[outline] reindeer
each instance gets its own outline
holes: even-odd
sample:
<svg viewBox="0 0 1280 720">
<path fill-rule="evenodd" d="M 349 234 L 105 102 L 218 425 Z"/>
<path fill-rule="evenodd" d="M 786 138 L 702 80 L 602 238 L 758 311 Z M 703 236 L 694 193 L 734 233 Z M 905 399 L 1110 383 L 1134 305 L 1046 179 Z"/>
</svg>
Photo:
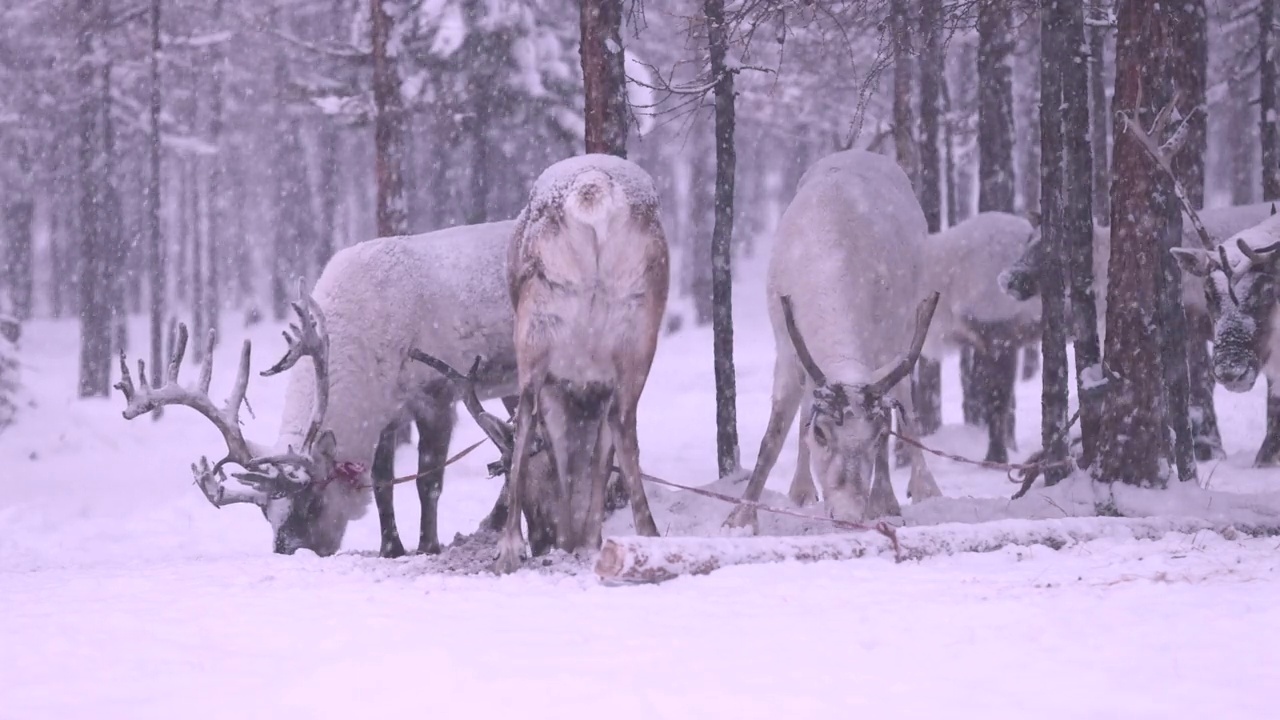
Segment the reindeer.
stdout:
<svg viewBox="0 0 1280 720">
<path fill-rule="evenodd" d="M 437 510 L 459 391 L 448 378 L 410 359 L 410 350 L 419 348 L 456 365 L 482 355 L 472 379 L 481 400 L 502 397 L 509 411 L 513 409 L 516 374 L 512 308 L 499 271 L 515 222 L 506 221 L 447 229 L 423 235 L 374 239 L 343 249 L 328 262 L 310 297 L 300 294 L 293 306 L 299 320 L 284 335 L 289 348 L 282 360 L 261 374 L 268 377 L 292 369 L 277 443 L 271 448 L 249 441 L 241 433 L 238 414 L 249 382 L 250 342 L 245 341 L 231 398 L 219 409 L 208 397 L 212 357 L 208 351 L 197 387 L 180 386 L 178 376 L 186 345 L 186 327 L 180 328 L 163 385 L 151 387 L 139 361 L 139 386 L 133 384 L 123 356 L 120 389 L 126 398 L 125 419 L 132 419 L 165 405 L 184 405 L 201 413 L 219 429 L 227 444 L 227 456 L 211 466 L 206 458 L 192 468 L 199 487 L 216 507 L 245 502 L 258 505 L 273 528 L 275 552 L 287 554 L 306 548 L 324 557 L 338 551 L 348 522 L 365 514 L 371 493 L 377 505 L 382 534 L 380 554 L 386 558 L 404 554 L 391 507 L 395 428 L 406 415 L 416 423 L 420 437 L 418 491 L 422 507 L 418 552 L 439 553 Z M 501 499 L 488 521 L 501 524 L 506 513 Z M 244 469 L 226 477 L 228 465 Z"/>
<path fill-rule="evenodd" d="M 1182 301 L 1188 324 L 1187 350 L 1189 369 L 1193 383 L 1192 418 L 1196 457 L 1202 461 L 1222 456 L 1213 400 L 1214 377 L 1208 347 L 1213 331 L 1204 282 L 1200 277 L 1184 272 L 1182 279 Z M 1039 279 L 1045 259 L 1045 249 L 1038 231 L 1027 244 L 1022 255 L 1000 275 L 1002 290 L 1017 300 L 1028 300 L 1039 295 Z M 1273 202 L 1208 209 L 1198 212 L 1200 224 L 1211 237 L 1229 237 L 1264 220 L 1276 210 Z M 1105 343 L 1107 297 L 1110 251 L 1110 228 L 1095 226 L 1093 232 L 1093 285 L 1097 312 L 1099 341 Z M 1202 246 L 1201 235 L 1185 209 L 1181 247 L 1194 249 Z M 1268 409 L 1268 433 L 1279 432 L 1280 408 Z"/>
<path fill-rule="evenodd" d="M 605 487 L 615 449 L 630 498 L 637 534 L 656 537 L 657 531 L 641 482 L 636 412 L 654 355 L 669 288 L 669 255 L 652 178 L 632 162 L 609 155 L 589 154 L 557 162 L 539 176 L 511 237 L 506 273 L 515 314 L 515 343 L 519 393 L 512 464 L 507 485 L 508 513 L 494 568 L 497 572 L 513 572 L 527 555 L 519 521 L 536 423 L 546 437 L 559 481 L 544 501 L 555 508 L 556 546 L 567 551 L 598 548 L 601 541 Z"/>
<path fill-rule="evenodd" d="M 1040 335 L 1040 305 L 1038 301 L 1018 302 L 1001 291 L 997 279 L 1002 271 L 1017 259 L 1034 228 L 1027 219 L 1005 212 L 983 212 L 929 238 L 922 246 L 924 270 L 928 286 L 940 292 L 942 299 L 932 324 L 935 348 L 973 348 L 974 367 L 982 382 L 974 390 L 989 397 L 988 440 L 987 461 L 1003 463 L 1008 461 L 1008 445 L 1013 434 L 1013 397 L 1019 347 L 1037 340 Z"/>
<path fill-rule="evenodd" d="M 899 405 L 901 428 L 916 436 L 910 385 L 904 382 L 925 344 L 928 325 L 939 298 L 935 292 L 917 310 L 915 334 L 909 336 L 910 309 L 924 293 L 921 281 L 926 221 L 907 177 L 891 158 L 872 153 L 848 149 L 818 160 L 800 179 L 795 197 L 780 219 L 770 262 L 766 293 L 776 350 L 771 414 L 743 500 L 725 521 L 725 527 L 758 531 L 754 502 L 758 501 L 797 412 L 803 406 L 799 460 L 789 494 L 794 503 L 803 504 L 817 498 L 809 464 L 816 470 L 829 516 L 850 521 L 901 513 L 888 476 L 887 441 L 891 406 Z M 941 494 L 918 447 L 909 449 L 912 470 L 907 496 L 916 501 Z"/>
</svg>

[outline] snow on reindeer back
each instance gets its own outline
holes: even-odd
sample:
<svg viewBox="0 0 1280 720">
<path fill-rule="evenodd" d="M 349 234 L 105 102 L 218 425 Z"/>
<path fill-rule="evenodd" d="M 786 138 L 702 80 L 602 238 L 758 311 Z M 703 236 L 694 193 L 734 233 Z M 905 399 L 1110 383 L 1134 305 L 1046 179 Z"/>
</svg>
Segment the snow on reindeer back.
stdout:
<svg viewBox="0 0 1280 720">
<path fill-rule="evenodd" d="M 608 154 L 586 154 L 565 159 L 550 166 L 536 179 L 530 194 L 529 206 L 535 210 L 550 205 L 560 205 L 581 174 L 593 170 L 603 172 L 622 188 L 629 201 L 634 205 L 657 206 L 658 198 L 653 179 L 645 170 L 631 161 Z"/>
</svg>

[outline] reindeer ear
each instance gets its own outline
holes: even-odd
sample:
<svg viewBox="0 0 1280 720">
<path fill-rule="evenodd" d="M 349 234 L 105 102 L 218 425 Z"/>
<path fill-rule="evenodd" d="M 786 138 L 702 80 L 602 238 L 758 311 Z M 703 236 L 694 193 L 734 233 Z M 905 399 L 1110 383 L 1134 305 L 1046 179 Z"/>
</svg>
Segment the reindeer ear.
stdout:
<svg viewBox="0 0 1280 720">
<path fill-rule="evenodd" d="M 315 458 L 331 463 L 336 462 L 336 437 L 331 430 L 324 430 L 319 436 L 315 442 L 312 451 Z"/>
<path fill-rule="evenodd" d="M 1170 250 L 1176 259 L 1182 271 L 1200 277 L 1208 276 L 1213 267 L 1214 260 L 1208 251 L 1197 248 L 1174 248 Z"/>
</svg>

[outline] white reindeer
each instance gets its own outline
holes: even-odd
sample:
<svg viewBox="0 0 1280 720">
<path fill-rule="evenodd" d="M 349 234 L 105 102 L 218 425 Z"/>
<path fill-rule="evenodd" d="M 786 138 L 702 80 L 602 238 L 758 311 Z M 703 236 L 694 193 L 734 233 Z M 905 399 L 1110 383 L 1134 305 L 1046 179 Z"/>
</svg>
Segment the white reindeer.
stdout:
<svg viewBox="0 0 1280 720">
<path fill-rule="evenodd" d="M 975 367 L 984 377 L 976 391 L 989 395 L 991 416 L 988 420 L 988 447 L 986 461 L 1008 462 L 1007 442 L 1012 433 L 1012 404 L 1019 347 L 1040 337 L 1041 311 L 1039 298 L 1026 302 L 1019 302 L 1003 292 L 997 281 L 1003 271 L 1017 261 L 1035 230 L 1028 219 L 1008 213 L 988 211 L 976 215 L 927 239 L 922 248 L 925 285 L 941 293 L 941 300 L 931 326 L 931 335 L 937 341 L 926 346 L 926 351 L 972 347 L 975 354 Z"/>
<path fill-rule="evenodd" d="M 891 396 L 901 405 L 903 430 L 915 436 L 913 407 L 909 383 L 903 383 L 921 351 L 937 295 L 924 302 L 916 315 L 916 335 L 911 335 L 912 310 L 929 289 L 922 281 L 926 221 L 907 177 L 892 159 L 868 151 L 848 150 L 823 157 L 802 175 L 795 197 L 780 218 L 772 251 L 766 291 L 776 350 L 771 413 L 744 499 L 757 502 L 799 408 L 803 405 L 801 453 L 789 495 L 801 503 L 817 495 L 808 468 L 811 462 L 820 482 L 827 511 L 834 518 L 853 521 L 901 512 L 889 481 L 886 448 Z M 917 501 L 940 494 L 921 452 L 912 446 L 908 497 Z M 727 527 L 758 530 L 754 505 L 739 505 L 725 522 Z"/>
<path fill-rule="evenodd" d="M 601 541 L 605 488 L 614 449 L 630 496 L 637 533 L 652 536 L 658 535 L 641 482 L 636 411 L 652 362 L 669 289 L 669 255 L 652 178 L 634 163 L 609 155 L 589 154 L 557 162 L 538 177 L 511 239 L 507 268 L 511 300 L 515 310 L 515 342 L 519 392 L 513 459 L 507 490 L 509 510 L 495 566 L 497 572 L 510 572 L 519 566 L 526 554 L 520 521 L 535 421 L 546 434 L 560 482 L 546 501 L 556 506 L 557 546 L 566 551 L 597 548 Z"/>
<path fill-rule="evenodd" d="M 228 456 L 211 467 L 205 459 L 192 467 L 200 487 L 215 506 L 244 502 L 258 505 L 273 527 L 275 552 L 290 554 L 305 547 L 324 557 L 338 551 L 348 522 L 364 515 L 373 488 L 382 526 L 382 556 L 404 554 L 390 507 L 394 428 L 406 415 L 416 422 L 420 437 L 418 490 L 422 506 L 419 552 L 438 552 L 437 508 L 459 391 L 447 377 L 409 358 L 414 348 L 463 367 L 480 355 L 474 386 L 481 399 L 512 396 L 516 386 L 512 309 L 501 271 L 514 221 L 451 228 L 423 235 L 373 239 L 338 251 L 325 267 L 311 295 L 294 304 L 300 320 L 286 336 L 289 352 L 264 377 L 293 368 L 277 441 L 272 449 L 246 440 L 240 431 L 238 415 L 248 382 L 250 343 L 245 341 L 232 398 L 220 409 L 208 397 L 212 355 L 208 352 L 198 386 L 189 389 L 178 384 L 178 374 L 187 339 L 182 327 L 163 386 L 151 388 L 140 365 L 140 387 L 134 387 L 123 358 L 120 388 L 126 397 L 125 419 L 131 419 L 164 405 L 187 405 L 215 423 L 227 442 Z M 229 463 L 247 470 L 228 479 L 223 469 Z M 503 508 L 497 507 L 492 518 L 500 522 Z"/>
</svg>

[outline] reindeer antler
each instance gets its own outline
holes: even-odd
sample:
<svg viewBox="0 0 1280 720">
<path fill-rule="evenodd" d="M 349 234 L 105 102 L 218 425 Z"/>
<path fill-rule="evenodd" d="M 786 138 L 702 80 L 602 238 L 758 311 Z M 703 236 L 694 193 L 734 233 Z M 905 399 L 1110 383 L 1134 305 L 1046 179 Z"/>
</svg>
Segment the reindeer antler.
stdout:
<svg viewBox="0 0 1280 720">
<path fill-rule="evenodd" d="M 329 342 L 324 313 L 315 300 L 303 291 L 303 282 L 299 278 L 297 286 L 298 299 L 290 303 L 298 317 L 298 324 L 290 323 L 289 330 L 281 332 L 287 344 L 286 353 L 276 364 L 259 374 L 264 377 L 273 376 L 291 368 L 303 357 L 310 357 L 313 364 L 316 392 L 311 419 L 302 447 L 304 452 L 310 450 L 320 431 L 327 412 L 329 388 L 328 356 Z"/>
<path fill-rule="evenodd" d="M 261 463 L 240 430 L 239 411 L 245 400 L 249 376 L 251 344 L 247 339 L 243 344 L 237 374 L 232 391 L 222 408 L 217 407 L 208 395 L 212 374 L 212 362 L 216 333 L 210 329 L 198 382 L 195 388 L 184 387 L 178 382 L 188 340 L 186 324 L 178 323 L 170 343 L 170 356 L 163 384 L 154 387 L 148 382 L 144 360 L 138 360 L 138 386 L 134 384 L 124 352 L 120 354 L 121 380 L 113 386 L 122 392 L 127 404 L 122 414 L 125 419 L 130 420 L 165 406 L 185 406 L 195 410 L 211 422 L 221 433 L 227 445 L 227 455 L 211 466 L 207 457 L 192 465 L 193 475 L 207 498 L 217 507 L 245 501 L 263 505 L 269 496 L 286 491 L 283 487 L 267 487 L 225 488 L 223 466 L 232 463 L 247 468 L 257 468 Z"/>
<path fill-rule="evenodd" d="M 929 328 L 941 294 L 933 290 L 918 306 L 913 337 L 907 353 L 883 376 L 868 387 L 868 392 L 873 395 L 880 396 L 886 395 L 895 385 L 911 373 L 923 350 Z"/>
<path fill-rule="evenodd" d="M 1170 103 L 1160 110 L 1154 121 L 1150 132 L 1145 131 L 1138 122 L 1122 111 L 1117 113 L 1125 128 L 1134 135 L 1146 152 L 1172 181 L 1175 193 L 1191 221 L 1204 248 L 1212 251 L 1217 244 L 1208 232 L 1191 202 L 1188 194 L 1178 179 L 1172 167 L 1172 160 L 1185 144 L 1190 134 L 1190 122 L 1203 108 L 1197 105 L 1183 118 L 1171 136 L 1162 143 L 1157 143 L 1155 138 L 1161 136 L 1170 122 L 1180 95 L 1176 93 Z"/>
<path fill-rule="evenodd" d="M 476 422 L 500 451 L 504 460 L 508 460 L 514 444 L 514 431 L 510 424 L 501 420 L 484 409 L 475 390 L 475 384 L 482 361 L 480 356 L 476 357 L 468 373 L 464 375 L 447 363 L 416 348 L 409 348 L 409 357 L 413 360 L 426 364 L 449 379 L 458 390 L 463 404 Z"/>
</svg>

